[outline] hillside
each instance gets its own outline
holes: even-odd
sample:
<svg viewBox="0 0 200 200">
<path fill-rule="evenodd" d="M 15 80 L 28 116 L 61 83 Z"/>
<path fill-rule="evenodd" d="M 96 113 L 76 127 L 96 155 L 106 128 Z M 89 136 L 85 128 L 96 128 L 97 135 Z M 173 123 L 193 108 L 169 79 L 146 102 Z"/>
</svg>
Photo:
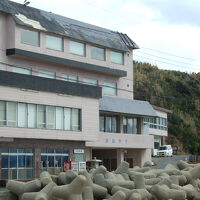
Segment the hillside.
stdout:
<svg viewBox="0 0 200 200">
<path fill-rule="evenodd" d="M 183 150 L 188 153 L 195 154 L 200 153 L 200 73 L 196 74 L 194 73 L 190 74 L 178 71 L 162 70 L 158 68 L 147 63 L 140 63 L 136 62 L 134 65 L 134 95 L 135 99 L 146 100 L 150 102 L 151 104 L 163 107 L 172 110 L 174 114 L 170 114 L 168 120 L 168 130 L 169 134 L 168 141 L 171 145 L 178 142 L 182 143 Z"/>
</svg>

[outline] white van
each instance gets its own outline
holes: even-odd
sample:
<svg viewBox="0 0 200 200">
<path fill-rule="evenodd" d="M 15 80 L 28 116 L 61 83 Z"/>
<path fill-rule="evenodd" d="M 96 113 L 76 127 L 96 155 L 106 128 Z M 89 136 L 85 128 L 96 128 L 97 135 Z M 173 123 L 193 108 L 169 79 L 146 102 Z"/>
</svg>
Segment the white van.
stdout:
<svg viewBox="0 0 200 200">
<path fill-rule="evenodd" d="M 173 151 L 171 145 L 163 145 L 162 147 L 161 145 L 157 153 L 158 156 L 164 156 L 162 157 L 169 156 L 173 156 Z"/>
</svg>

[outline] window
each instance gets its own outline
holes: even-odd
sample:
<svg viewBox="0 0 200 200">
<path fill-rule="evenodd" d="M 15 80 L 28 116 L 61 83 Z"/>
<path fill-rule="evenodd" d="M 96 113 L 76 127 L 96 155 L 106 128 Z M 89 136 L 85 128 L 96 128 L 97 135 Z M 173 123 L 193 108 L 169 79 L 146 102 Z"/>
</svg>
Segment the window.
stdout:
<svg viewBox="0 0 200 200">
<path fill-rule="evenodd" d="M 21 29 L 21 42 L 27 44 L 35 46 L 40 46 L 40 38 L 39 33 L 38 31 L 34 31 L 26 29 Z"/>
<path fill-rule="evenodd" d="M 6 102 L 2 101 L 0 101 L 0 126 L 6 125 Z"/>
<path fill-rule="evenodd" d="M 112 95 L 116 96 L 117 94 L 117 84 L 112 82 L 104 82 L 103 85 L 103 94 L 106 95 Z"/>
<path fill-rule="evenodd" d="M 137 130 L 138 122 L 137 118 L 127 117 L 123 117 L 123 133 L 134 134 L 138 134 L 138 128 Z"/>
<path fill-rule="evenodd" d="M 85 44 L 83 43 L 72 41 L 70 41 L 69 46 L 70 44 L 70 49 L 69 47 L 70 53 L 71 53 L 82 56 L 85 56 Z"/>
<path fill-rule="evenodd" d="M 28 127 L 31 128 L 36 128 L 37 120 L 37 105 L 32 104 L 28 104 Z"/>
<path fill-rule="evenodd" d="M 156 118 L 145 118 L 144 120 L 144 124 L 148 124 L 150 128 L 164 130 L 166 131 L 167 129 L 167 118 L 164 118 L 158 117 Z"/>
<path fill-rule="evenodd" d="M 39 128 L 65 130 L 76 131 L 80 131 L 81 129 L 81 113 L 80 109 L 72 108 L 54 107 L 56 106 L 39 105 L 22 103 L 8 102 L 0 101 L 0 126 L 6 126 L 32 128 Z"/>
<path fill-rule="evenodd" d="M 111 58 L 111 62 L 119 64 L 124 64 L 124 54 L 120 52 L 112 51 L 110 53 Z"/>
<path fill-rule="evenodd" d="M 52 49 L 54 50 L 63 51 L 63 38 L 50 35 L 46 35 L 46 48 Z"/>
<path fill-rule="evenodd" d="M 33 150 L 31 149 L 2 149 L 2 154 L 1 159 L 2 157 L 1 167 L 1 171 L 2 177 L 0 177 L 4 180 L 10 179 L 27 180 L 27 179 L 30 180 L 34 178 L 34 170 L 33 165 L 34 161 L 33 156 Z"/>
<path fill-rule="evenodd" d="M 38 76 L 42 77 L 47 78 L 55 79 L 56 77 L 56 76 L 55 72 L 51 72 L 43 70 L 39 70 L 38 72 Z"/>
<path fill-rule="evenodd" d="M 94 59 L 101 60 L 105 60 L 105 50 L 106 49 L 102 48 L 91 46 L 91 57 Z"/>
<path fill-rule="evenodd" d="M 83 81 L 84 84 L 93 85 L 97 86 L 98 85 L 98 81 L 94 79 L 86 78 L 84 78 Z"/>
<path fill-rule="evenodd" d="M 56 149 L 42 149 L 41 152 L 41 171 L 50 171 L 54 174 L 59 174 L 57 173 L 62 172 L 62 163 L 66 161 L 68 161 L 68 150 Z"/>
<path fill-rule="evenodd" d="M 18 67 L 13 67 L 12 70 L 13 68 L 13 72 L 22 74 L 31 75 L 31 69 L 22 68 Z"/>
<path fill-rule="evenodd" d="M 7 125 L 10 126 L 17 126 L 17 104 L 14 102 L 7 102 L 7 111 L 6 115 L 7 119 Z"/>
<path fill-rule="evenodd" d="M 22 103 L 18 103 L 18 127 L 27 127 L 27 121 L 28 115 L 27 108 L 27 104 Z"/>
<path fill-rule="evenodd" d="M 61 107 L 56 107 L 56 129 L 60 129 L 60 130 L 64 129 L 64 125 L 63 127 L 64 123 L 64 117 L 63 108 Z"/>
<path fill-rule="evenodd" d="M 100 120 L 99 125 L 100 123 L 100 127 L 99 128 L 101 132 L 107 132 L 116 133 L 118 132 L 118 128 L 116 127 L 118 127 L 117 120 L 118 119 L 117 116 L 107 115 L 101 114 L 99 120 Z"/>
<path fill-rule="evenodd" d="M 78 77 L 74 75 L 70 75 L 64 74 L 62 76 L 62 80 L 72 82 L 78 82 Z"/>
</svg>

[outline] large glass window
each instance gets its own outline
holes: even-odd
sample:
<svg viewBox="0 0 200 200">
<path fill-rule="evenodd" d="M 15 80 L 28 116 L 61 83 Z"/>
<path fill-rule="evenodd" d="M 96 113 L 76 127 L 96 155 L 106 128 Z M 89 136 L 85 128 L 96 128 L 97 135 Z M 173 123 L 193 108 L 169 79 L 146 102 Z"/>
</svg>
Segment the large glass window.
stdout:
<svg viewBox="0 0 200 200">
<path fill-rule="evenodd" d="M 110 52 L 111 62 L 119 64 L 124 64 L 124 54 L 121 52 L 112 51 Z"/>
<path fill-rule="evenodd" d="M 137 118 L 129 117 L 123 117 L 123 133 L 134 134 L 138 134 L 138 122 Z"/>
<path fill-rule="evenodd" d="M 28 115 L 27 108 L 27 104 L 22 103 L 18 103 L 18 127 L 27 127 L 27 121 Z"/>
<path fill-rule="evenodd" d="M 55 111 L 56 111 L 54 106 L 46 106 L 46 127 L 49 129 L 55 129 Z"/>
<path fill-rule="evenodd" d="M 156 118 L 145 118 L 144 120 L 144 124 L 148 124 L 150 128 L 164 130 L 166 131 L 167 129 L 167 118 L 158 117 Z"/>
<path fill-rule="evenodd" d="M 6 125 L 6 102 L 2 101 L 0 101 L 0 126 L 5 125 Z"/>
<path fill-rule="evenodd" d="M 62 80 L 72 82 L 78 82 L 78 76 L 73 75 L 63 74 L 62 76 Z"/>
<path fill-rule="evenodd" d="M 31 128 L 36 128 L 37 120 L 37 105 L 33 104 L 28 104 L 28 127 Z"/>
<path fill-rule="evenodd" d="M 22 127 L 35 128 L 56 129 L 61 130 L 80 131 L 81 129 L 81 113 L 80 109 L 72 108 L 54 107 L 56 106 L 39 105 L 22 103 L 10 102 L 0 101 L 0 126 L 13 126 Z"/>
<path fill-rule="evenodd" d="M 77 54 L 75 55 L 85 56 L 85 44 L 83 43 L 78 42 L 74 41 L 70 41 L 69 46 L 70 53 Z"/>
<path fill-rule="evenodd" d="M 56 129 L 60 129 L 61 130 L 65 128 L 63 126 L 64 122 L 64 117 L 63 108 L 61 107 L 56 107 Z"/>
<path fill-rule="evenodd" d="M 21 29 L 21 42 L 27 44 L 35 46 L 40 46 L 40 36 L 38 31 L 36 31 L 25 29 Z"/>
<path fill-rule="evenodd" d="M 42 149 L 41 152 L 41 171 L 47 171 L 51 173 L 52 174 L 59 174 L 62 170 L 62 163 L 66 161 L 68 161 L 68 150 L 56 149 Z"/>
<path fill-rule="evenodd" d="M 117 116 L 108 115 L 104 114 L 101 114 L 99 120 L 100 120 L 99 124 L 100 126 L 99 128 L 101 132 L 106 132 L 117 133 L 118 131 L 118 125 L 117 121 L 118 123 L 117 118 L 118 120 Z"/>
<path fill-rule="evenodd" d="M 94 47 L 96 46 L 91 46 L 91 57 L 94 59 L 101 60 L 105 60 L 105 49 L 104 48 Z"/>
<path fill-rule="evenodd" d="M 46 35 L 46 48 L 52 49 L 54 50 L 63 51 L 63 38 L 50 35 Z"/>
<path fill-rule="evenodd" d="M 0 177 L 4 180 L 10 179 L 27 180 L 27 179 L 30 180 L 34 178 L 33 156 L 33 152 L 32 149 L 2 149 L 2 154 L 1 171 L 2 177 Z"/>
<path fill-rule="evenodd" d="M 93 85 L 97 86 L 98 85 L 98 81 L 96 79 L 84 78 L 83 81 L 84 84 Z"/>
<path fill-rule="evenodd" d="M 31 69 L 22 68 L 18 67 L 12 67 L 13 72 L 22 74 L 31 75 Z"/>
<path fill-rule="evenodd" d="M 17 103 L 13 102 L 7 102 L 7 125 L 10 126 L 16 126 L 17 124 Z"/>
<path fill-rule="evenodd" d="M 43 70 L 39 70 L 38 72 L 38 76 L 42 77 L 47 78 L 55 79 L 56 77 L 56 76 L 55 72 L 51 72 Z"/>
<path fill-rule="evenodd" d="M 116 96 L 117 94 L 117 83 L 109 82 L 104 82 L 103 85 L 103 94 L 106 95 L 112 95 Z"/>
</svg>

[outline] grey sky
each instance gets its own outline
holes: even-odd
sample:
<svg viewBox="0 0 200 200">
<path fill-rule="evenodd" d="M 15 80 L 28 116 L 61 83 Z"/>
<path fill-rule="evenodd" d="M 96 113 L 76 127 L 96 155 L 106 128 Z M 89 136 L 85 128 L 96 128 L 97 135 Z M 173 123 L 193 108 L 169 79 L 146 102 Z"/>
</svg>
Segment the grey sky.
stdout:
<svg viewBox="0 0 200 200">
<path fill-rule="evenodd" d="M 192 72 L 200 72 L 200 0 L 72 0 L 28 0 L 31 1 L 30 6 L 49 11 L 75 19 L 120 32 L 126 33 L 140 46 L 140 50 L 134 51 L 133 58 L 135 60 L 148 62 L 156 65 L 160 68 Z M 23 3 L 24 0 L 12 0 L 18 2 Z M 157 51 L 165 52 L 164 54 Z M 176 55 L 175 57 L 168 54 Z"/>
<path fill-rule="evenodd" d="M 196 26 L 200 26 L 200 4 L 199 0 L 141 0 L 143 1 L 138 1 L 137 0 L 138 4 L 142 4 L 144 6 L 148 6 L 148 7 L 158 11 L 161 13 L 161 18 L 157 19 L 158 21 L 162 21 L 171 24 L 179 24 L 177 25 L 183 24 L 187 24 Z"/>
</svg>

